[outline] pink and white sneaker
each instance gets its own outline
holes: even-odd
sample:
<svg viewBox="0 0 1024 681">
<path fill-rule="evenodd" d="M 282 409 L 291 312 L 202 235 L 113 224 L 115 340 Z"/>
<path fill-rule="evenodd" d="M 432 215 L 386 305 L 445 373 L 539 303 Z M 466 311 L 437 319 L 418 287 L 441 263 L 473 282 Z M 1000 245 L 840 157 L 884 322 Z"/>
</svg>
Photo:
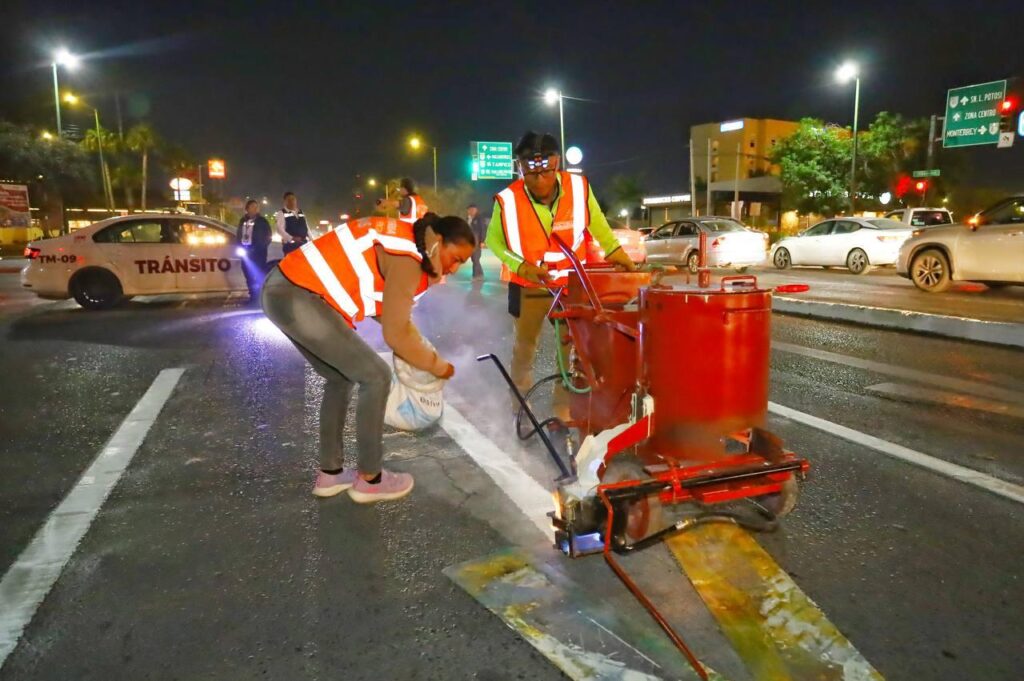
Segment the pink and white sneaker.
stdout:
<svg viewBox="0 0 1024 681">
<path fill-rule="evenodd" d="M 356 481 L 349 490 L 349 495 L 356 503 L 370 503 L 398 499 L 405 496 L 413 489 L 414 483 L 413 477 L 409 474 L 381 470 L 381 481 L 377 484 L 372 484 L 357 476 Z"/>
<path fill-rule="evenodd" d="M 313 490 L 313 495 L 321 498 L 332 497 L 351 488 L 358 477 L 355 467 L 348 469 L 343 469 L 340 473 L 333 475 L 318 471 L 318 475 Z"/>
</svg>

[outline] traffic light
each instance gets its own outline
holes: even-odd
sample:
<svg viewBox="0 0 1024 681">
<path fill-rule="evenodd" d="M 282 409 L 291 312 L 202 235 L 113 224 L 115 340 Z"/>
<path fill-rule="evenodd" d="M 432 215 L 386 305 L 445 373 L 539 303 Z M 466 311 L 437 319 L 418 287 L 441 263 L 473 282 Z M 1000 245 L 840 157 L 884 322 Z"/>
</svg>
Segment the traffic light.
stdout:
<svg viewBox="0 0 1024 681">
<path fill-rule="evenodd" d="M 928 182 L 924 180 L 920 180 L 915 183 L 915 188 L 917 192 L 923 195 L 927 191 L 928 187 Z"/>
<path fill-rule="evenodd" d="M 1007 97 L 1001 103 L 999 109 L 1000 118 L 999 123 L 999 129 L 1001 133 L 1014 132 L 1014 115 L 1017 110 L 1018 103 L 1014 97 Z"/>
</svg>

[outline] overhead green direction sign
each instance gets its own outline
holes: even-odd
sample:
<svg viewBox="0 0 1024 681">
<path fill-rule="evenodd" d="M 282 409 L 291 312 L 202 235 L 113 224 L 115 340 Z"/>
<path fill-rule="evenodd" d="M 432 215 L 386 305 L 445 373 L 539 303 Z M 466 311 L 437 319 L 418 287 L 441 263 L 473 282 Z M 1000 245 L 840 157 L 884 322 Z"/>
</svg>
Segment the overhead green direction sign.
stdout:
<svg viewBox="0 0 1024 681">
<path fill-rule="evenodd" d="M 513 146 L 511 142 L 473 141 L 471 145 L 471 153 L 473 164 L 473 180 L 509 180 L 513 178 Z"/>
<path fill-rule="evenodd" d="M 992 144 L 997 144 L 999 140 L 999 107 L 1005 96 L 1006 88 L 1006 80 L 991 82 L 950 89 L 946 100 L 945 117 L 943 129 L 943 146 L 947 148 Z"/>
</svg>

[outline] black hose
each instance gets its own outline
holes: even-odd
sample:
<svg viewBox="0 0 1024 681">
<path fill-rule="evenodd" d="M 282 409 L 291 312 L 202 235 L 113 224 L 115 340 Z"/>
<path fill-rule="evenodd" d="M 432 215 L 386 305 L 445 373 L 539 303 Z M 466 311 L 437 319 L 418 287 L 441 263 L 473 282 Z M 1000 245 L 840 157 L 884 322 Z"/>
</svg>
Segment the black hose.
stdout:
<svg viewBox="0 0 1024 681">
<path fill-rule="evenodd" d="M 521 405 L 516 414 L 515 424 L 517 435 L 520 440 L 527 440 L 538 432 L 538 428 L 533 428 L 525 433 L 522 432 L 521 423 L 524 411 Z M 562 377 L 560 373 L 556 373 L 541 379 L 534 384 L 526 393 L 524 397 L 524 401 L 528 402 L 533 395 L 542 385 L 555 380 L 561 380 Z M 539 427 L 542 428 L 552 424 L 557 424 L 564 428 L 568 428 L 565 422 L 556 417 L 552 417 L 540 422 Z"/>
</svg>

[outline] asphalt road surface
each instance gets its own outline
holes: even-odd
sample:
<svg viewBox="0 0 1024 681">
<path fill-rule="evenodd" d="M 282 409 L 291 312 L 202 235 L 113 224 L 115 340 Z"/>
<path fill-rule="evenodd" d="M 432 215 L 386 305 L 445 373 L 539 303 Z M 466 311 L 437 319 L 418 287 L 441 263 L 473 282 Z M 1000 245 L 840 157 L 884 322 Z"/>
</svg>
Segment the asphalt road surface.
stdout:
<svg viewBox="0 0 1024 681">
<path fill-rule="evenodd" d="M 599 558 L 560 559 L 517 501 L 518 490 L 500 488 L 479 462 L 479 451 L 440 428 L 421 434 L 386 433 L 387 465 L 416 476 L 414 493 L 400 502 L 360 507 L 343 495 L 323 501 L 309 495 L 316 464 L 317 410 L 322 383 L 275 328 L 241 297 L 145 298 L 108 312 L 86 312 L 72 303 L 39 303 L 17 291 L 16 275 L 0 275 L 0 426 L 0 574 L 8 574 L 32 549 L 41 527 L 55 528 L 42 549 L 73 552 L 0 670 L 0 679 L 565 679 L 548 660 L 442 574 L 444 568 L 516 544 L 547 558 L 592 597 L 641 620 L 645 615 Z M 757 539 L 886 679 L 931 680 L 963 679 L 1018 681 L 1024 656 L 1023 501 L 1011 493 L 1024 483 L 1024 353 L 975 344 L 778 316 L 774 317 L 770 427 L 814 466 L 797 507 L 779 532 Z M 416 310 L 417 323 L 458 370 L 445 395 L 451 413 L 468 423 L 531 479 L 549 489 L 554 470 L 535 443 L 520 445 L 512 434 L 506 398 L 494 369 L 473 359 L 485 351 L 509 357 L 510 333 L 504 291 L 490 262 L 487 281 L 473 285 L 466 270 L 426 295 Z M 691 624 L 702 658 L 733 679 L 753 678 L 697 616 Z M 653 548 L 640 570 L 671 598 L 687 578 Z M 117 481 L 76 548 L 74 526 L 81 514 L 67 504 L 85 503 L 106 475 Z M 373 321 L 361 328 L 374 346 L 385 349 Z M 702 357 L 682 339 L 681 354 Z M 552 357 L 549 333 L 540 357 Z"/>
</svg>

